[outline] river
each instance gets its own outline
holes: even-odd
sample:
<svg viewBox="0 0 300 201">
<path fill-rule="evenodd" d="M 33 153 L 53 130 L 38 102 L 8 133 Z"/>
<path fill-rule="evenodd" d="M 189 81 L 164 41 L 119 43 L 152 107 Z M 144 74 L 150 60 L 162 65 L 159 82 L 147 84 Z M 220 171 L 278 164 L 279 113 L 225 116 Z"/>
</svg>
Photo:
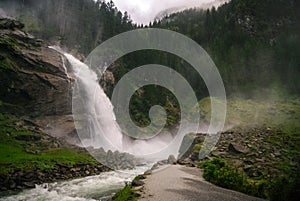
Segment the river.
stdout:
<svg viewBox="0 0 300 201">
<path fill-rule="evenodd" d="M 141 174 L 147 170 L 150 166 L 145 166 L 139 167 L 133 170 L 128 170 L 125 172 L 117 172 L 115 171 L 102 173 L 96 176 L 91 176 L 77 179 L 46 184 L 38 185 L 34 189 L 24 190 L 20 192 L 0 198 L 0 201 L 62 201 L 103 201 L 109 199 L 112 195 L 125 186 L 125 182 L 129 182 L 133 180 L 135 176 Z"/>
</svg>

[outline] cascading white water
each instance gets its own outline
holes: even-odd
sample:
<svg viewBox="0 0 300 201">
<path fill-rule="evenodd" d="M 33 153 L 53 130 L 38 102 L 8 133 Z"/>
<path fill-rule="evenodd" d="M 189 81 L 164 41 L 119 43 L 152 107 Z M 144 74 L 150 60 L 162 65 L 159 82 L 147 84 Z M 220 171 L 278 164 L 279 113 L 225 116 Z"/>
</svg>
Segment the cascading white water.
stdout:
<svg viewBox="0 0 300 201">
<path fill-rule="evenodd" d="M 82 143 L 85 147 L 92 146 L 97 148 L 101 147 L 105 148 L 107 142 L 111 144 L 111 147 L 115 147 L 115 150 L 122 150 L 122 134 L 118 125 L 113 111 L 113 107 L 110 101 L 99 84 L 99 81 L 96 73 L 93 71 L 86 65 L 78 60 L 73 56 L 66 53 L 64 54 L 70 63 L 72 67 L 77 80 L 77 85 L 80 85 L 79 90 L 82 89 L 85 91 L 80 93 L 81 97 L 77 97 L 83 102 L 83 106 L 85 109 L 85 114 L 84 118 L 87 118 L 89 136 L 85 139 L 81 139 Z M 101 138 L 100 130 L 105 134 L 105 139 Z M 84 97 L 81 95 L 84 94 Z"/>
<path fill-rule="evenodd" d="M 131 170 L 126 173 L 116 172 L 107 172 L 96 176 L 92 176 L 73 180 L 48 184 L 37 185 L 35 189 L 25 190 L 15 195 L 5 196 L 1 198 L 0 194 L 0 201 L 34 201 L 32 200 L 40 201 L 47 200 L 56 201 L 102 201 L 106 200 L 113 195 L 113 194 L 124 186 L 126 182 L 132 181 L 135 176 L 142 173 L 148 169 L 149 167 L 144 166 Z"/>
</svg>

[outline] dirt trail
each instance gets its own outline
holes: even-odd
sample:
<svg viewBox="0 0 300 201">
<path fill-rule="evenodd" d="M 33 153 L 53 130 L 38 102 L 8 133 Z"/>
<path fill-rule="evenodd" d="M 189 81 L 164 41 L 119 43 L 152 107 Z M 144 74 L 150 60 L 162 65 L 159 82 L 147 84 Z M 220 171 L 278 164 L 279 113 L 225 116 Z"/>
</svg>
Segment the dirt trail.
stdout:
<svg viewBox="0 0 300 201">
<path fill-rule="evenodd" d="M 174 165 L 160 171 L 156 172 L 146 178 L 145 183 L 143 196 L 138 200 L 143 201 L 262 201 L 263 199 L 253 197 L 237 192 L 221 188 L 207 182 L 203 179 L 201 170 L 196 168 L 192 168 L 176 165 Z"/>
</svg>

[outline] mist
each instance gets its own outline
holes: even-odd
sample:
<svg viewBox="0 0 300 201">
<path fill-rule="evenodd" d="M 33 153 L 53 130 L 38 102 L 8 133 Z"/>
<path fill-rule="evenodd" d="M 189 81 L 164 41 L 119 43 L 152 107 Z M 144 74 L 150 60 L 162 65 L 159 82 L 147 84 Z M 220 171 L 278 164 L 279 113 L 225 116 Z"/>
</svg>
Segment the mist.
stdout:
<svg viewBox="0 0 300 201">
<path fill-rule="evenodd" d="M 218 6 L 229 1 L 227 0 L 162 0 L 164 1 L 158 0 L 125 0 L 127 1 L 121 0 L 114 0 L 115 5 L 123 12 L 127 11 L 130 15 L 133 21 L 139 24 L 147 24 L 152 21 L 164 11 L 166 10 L 177 11 L 185 9 L 194 7 L 209 8 L 213 6 L 217 7 Z"/>
</svg>

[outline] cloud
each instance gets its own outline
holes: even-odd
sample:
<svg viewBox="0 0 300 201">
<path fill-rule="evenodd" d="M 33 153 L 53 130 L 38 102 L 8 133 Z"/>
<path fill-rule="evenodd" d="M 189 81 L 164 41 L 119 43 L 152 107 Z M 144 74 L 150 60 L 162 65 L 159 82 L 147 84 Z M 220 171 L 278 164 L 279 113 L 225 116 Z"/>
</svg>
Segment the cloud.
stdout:
<svg viewBox="0 0 300 201">
<path fill-rule="evenodd" d="M 135 22 L 141 24 L 139 23 L 147 24 L 154 19 L 157 14 L 164 10 L 171 8 L 177 8 L 181 7 L 183 8 L 198 7 L 203 5 L 212 3 L 214 5 L 219 5 L 220 3 L 226 1 L 224 0 L 114 0 L 115 5 L 119 8 L 118 9 L 124 12 L 127 11 L 131 17 L 131 19 Z"/>
</svg>

